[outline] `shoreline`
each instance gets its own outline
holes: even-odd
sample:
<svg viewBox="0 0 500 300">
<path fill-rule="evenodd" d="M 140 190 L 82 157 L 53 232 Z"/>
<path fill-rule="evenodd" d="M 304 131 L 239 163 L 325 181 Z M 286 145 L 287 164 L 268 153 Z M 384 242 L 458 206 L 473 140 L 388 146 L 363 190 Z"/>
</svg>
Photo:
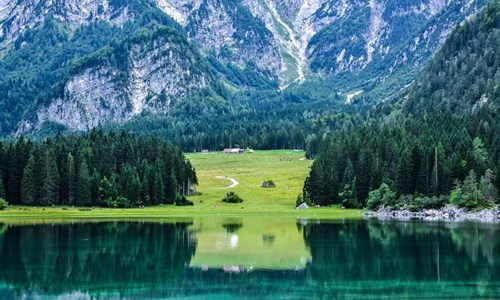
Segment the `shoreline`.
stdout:
<svg viewBox="0 0 500 300">
<path fill-rule="evenodd" d="M 96 207 L 92 208 L 66 207 L 62 206 L 50 207 L 38 207 L 14 206 L 0 211 L 0 223 L 15 220 L 22 220 L 26 221 L 38 219 L 52 220 L 61 219 L 69 220 L 114 219 L 157 219 L 203 217 L 242 217 L 251 216 L 274 217 L 284 216 L 285 217 L 308 218 L 335 219 L 363 219 L 363 210 L 348 210 L 331 207 L 298 211 L 293 207 L 284 207 L 280 205 L 259 206 L 255 205 L 233 205 L 221 203 L 217 203 L 217 205 L 211 205 L 179 206 L 169 205 L 140 208 L 117 209 Z"/>
<path fill-rule="evenodd" d="M 365 219 L 371 219 L 372 218 L 382 220 L 397 220 L 406 221 L 410 220 L 433 221 L 445 221 L 454 222 L 473 221 L 485 223 L 500 223 L 500 207 L 498 206 L 491 208 L 484 209 L 476 211 L 473 211 L 451 205 L 446 205 L 445 207 L 438 209 L 423 209 L 417 212 L 412 212 L 406 207 L 395 210 L 389 207 L 382 207 L 375 211 L 365 211 L 364 216 Z"/>
</svg>

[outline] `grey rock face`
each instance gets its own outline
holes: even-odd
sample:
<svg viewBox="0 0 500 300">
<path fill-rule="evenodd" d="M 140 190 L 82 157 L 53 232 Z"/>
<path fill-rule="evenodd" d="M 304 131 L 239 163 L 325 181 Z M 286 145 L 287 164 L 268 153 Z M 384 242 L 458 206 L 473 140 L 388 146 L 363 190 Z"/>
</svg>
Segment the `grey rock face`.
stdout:
<svg viewBox="0 0 500 300">
<path fill-rule="evenodd" d="M 410 1 L 388 0 L 289 0 L 135 0 L 125 1 L 65 0 L 0 0 L 0 56 L 6 52 L 17 38 L 29 29 L 39 26 L 48 16 L 70 25 L 68 31 L 101 19 L 120 26 L 140 13 L 138 7 L 156 7 L 170 16 L 184 28 L 189 42 L 201 49 L 202 55 L 213 55 L 223 62 L 230 62 L 243 69 L 256 64 L 262 75 L 272 79 L 279 79 L 281 90 L 294 83 L 301 83 L 310 78 L 340 75 L 351 72 L 355 78 L 367 74 L 382 82 L 401 69 L 422 66 L 444 41 L 452 28 L 486 4 L 489 0 L 414 0 Z M 69 78 L 63 89 L 63 95 L 37 111 L 38 123 L 32 124 L 25 120 L 18 126 L 22 129 L 37 127 L 46 120 L 61 123 L 72 129 L 88 129 L 103 122 L 127 120 L 145 110 L 162 113 L 168 111 L 172 98 L 182 99 L 192 92 L 209 86 L 213 75 L 198 69 L 200 64 L 189 50 L 175 51 L 174 45 L 167 39 L 153 42 L 153 46 L 135 45 L 128 55 L 129 59 L 127 71 L 105 64 L 87 68 Z M 125 81 L 115 79 L 124 76 Z"/>
<path fill-rule="evenodd" d="M 111 65 L 97 66 L 85 69 L 70 79 L 64 87 L 64 96 L 53 101 L 49 106 L 42 109 L 38 112 L 38 126 L 47 121 L 65 124 L 70 130 L 85 130 L 106 122 L 123 122 L 139 114 L 145 110 L 157 113 L 167 112 L 172 98 L 183 98 L 192 92 L 205 88 L 212 79 L 210 75 L 203 73 L 195 54 L 189 52 L 168 40 L 168 37 L 162 37 L 149 44 L 134 44 L 129 54 L 129 65 L 125 71 Z M 120 82 L 119 77 L 128 78 L 125 82 Z"/>
<path fill-rule="evenodd" d="M 71 0 L 67 1 L 47 0 L 21 0 L 17 1 L 11 0 L 0 0 L 0 50 L 6 47 L 18 37 L 28 30 L 40 25 L 48 15 L 52 15 L 55 19 L 72 25 L 77 26 L 100 20 L 106 20 L 115 24 L 122 24 L 134 15 L 133 11 L 126 5 L 119 7 L 113 7 L 108 0 L 99 1 L 91 0 Z"/>
</svg>

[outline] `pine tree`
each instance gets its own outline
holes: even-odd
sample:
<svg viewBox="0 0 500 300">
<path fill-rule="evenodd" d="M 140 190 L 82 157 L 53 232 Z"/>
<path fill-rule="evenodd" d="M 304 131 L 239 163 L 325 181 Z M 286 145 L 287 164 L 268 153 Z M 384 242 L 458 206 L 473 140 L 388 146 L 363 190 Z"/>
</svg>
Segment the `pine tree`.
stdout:
<svg viewBox="0 0 500 300">
<path fill-rule="evenodd" d="M 341 193 L 339 193 L 339 198 L 340 196 L 342 206 L 346 208 L 361 208 L 361 204 L 359 202 L 357 198 L 356 189 L 356 178 L 355 178 L 349 183 L 344 185 L 344 187 Z"/>
<path fill-rule="evenodd" d="M 92 205 L 104 206 L 106 205 L 100 198 L 99 189 L 101 180 L 101 176 L 98 171 L 94 168 L 91 177 L 91 193 Z"/>
<path fill-rule="evenodd" d="M 414 194 L 414 189 L 413 170 L 414 168 L 412 158 L 409 152 L 404 151 L 401 157 L 400 161 L 398 165 L 398 169 L 396 177 L 396 192 L 400 195 Z"/>
<path fill-rule="evenodd" d="M 76 200 L 76 204 L 79 206 L 88 206 L 92 205 L 92 194 L 91 179 L 87 163 L 84 158 L 79 168 L 76 182 L 76 188 L 75 192 Z"/>
<path fill-rule="evenodd" d="M 141 194 L 141 190 L 142 186 L 137 172 L 135 168 L 128 164 L 123 167 L 122 182 L 123 192 L 121 195 L 128 199 L 134 206 L 141 205 L 142 203 Z"/>
<path fill-rule="evenodd" d="M 367 198 L 370 191 L 371 171 L 370 168 L 371 164 L 370 155 L 369 151 L 365 147 L 361 152 L 359 157 L 359 161 L 357 165 L 356 175 L 357 181 L 357 190 L 358 200 L 366 205 Z"/>
<path fill-rule="evenodd" d="M 354 168 L 351 160 L 350 157 L 347 161 L 344 171 L 341 183 L 342 186 L 348 185 L 351 183 L 354 178 Z"/>
<path fill-rule="evenodd" d="M 63 199 L 63 202 L 65 202 L 69 205 L 73 205 L 75 203 L 76 187 L 76 180 L 75 163 L 74 158 L 70 152 L 67 157 L 67 168 L 66 172 L 67 192 L 67 199 Z"/>
<path fill-rule="evenodd" d="M 445 162 L 445 153 L 443 145 L 440 142 L 437 147 L 435 147 L 434 151 L 434 155 L 433 159 L 434 159 L 432 171 L 431 182 L 431 192 L 435 195 L 439 195 L 445 190 L 444 179 L 444 168 L 443 166 Z M 447 192 L 450 190 L 446 191 Z"/>
<path fill-rule="evenodd" d="M 54 204 L 58 200 L 59 178 L 58 170 L 55 156 L 54 152 L 49 144 L 45 143 L 42 149 L 40 180 L 40 205 L 50 205 Z"/>
<path fill-rule="evenodd" d="M 99 197 L 102 202 L 108 202 L 111 200 L 116 199 L 119 195 L 116 180 L 116 176 L 114 172 L 110 178 L 109 180 L 105 175 L 100 182 L 99 191 Z"/>
<path fill-rule="evenodd" d="M 478 185 L 476 173 L 475 174 L 474 170 L 470 170 L 469 174 L 464 180 L 462 189 L 464 194 L 464 197 L 466 202 L 466 206 L 471 207 L 476 207 L 479 203 L 481 196 L 482 198 Z"/>
<path fill-rule="evenodd" d="M 23 175 L 21 183 L 21 204 L 27 205 L 31 205 L 36 204 L 37 200 L 37 185 L 35 176 L 35 172 L 36 164 L 34 156 L 30 155 L 28 162 L 25 168 L 24 167 Z"/>
<path fill-rule="evenodd" d="M 487 169 L 484 176 L 482 176 L 479 184 L 479 188 L 482 198 L 482 202 L 484 206 L 489 206 L 493 205 L 496 201 L 498 196 L 498 192 L 495 187 L 494 184 L 495 177 L 492 170 L 491 169 Z"/>
<path fill-rule="evenodd" d="M 159 204 L 164 202 L 165 198 L 165 189 L 162 176 L 160 172 L 155 172 L 154 174 L 153 185 L 153 189 L 152 200 L 153 204 Z"/>
<path fill-rule="evenodd" d="M 167 183 L 165 186 L 166 191 L 165 192 L 165 200 L 167 204 L 173 204 L 175 201 L 177 197 L 178 193 L 177 179 L 174 171 L 172 169 L 170 173 L 171 174 L 167 174 L 167 179 L 168 177 Z"/>
<path fill-rule="evenodd" d="M 488 153 L 487 152 L 484 148 L 484 144 L 480 137 L 476 137 L 473 141 L 473 156 L 475 164 L 475 170 L 481 173 L 486 169 Z"/>
<path fill-rule="evenodd" d="M 4 181 L 3 176 L 1 172 L 1 168 L 0 170 L 0 198 L 4 198 L 4 200 L 6 196 L 5 191 Z"/>
</svg>

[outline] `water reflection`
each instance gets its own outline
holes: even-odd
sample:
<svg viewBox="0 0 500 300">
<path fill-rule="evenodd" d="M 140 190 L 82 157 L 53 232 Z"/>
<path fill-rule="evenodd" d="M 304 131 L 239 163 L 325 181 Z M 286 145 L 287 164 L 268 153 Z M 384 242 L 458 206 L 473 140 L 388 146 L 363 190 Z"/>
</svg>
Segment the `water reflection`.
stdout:
<svg viewBox="0 0 500 300">
<path fill-rule="evenodd" d="M 58 225 L 13 226 L 8 229 L 0 239 L 2 246 L 0 250 L 0 282 L 16 287 L 18 293 L 40 293 L 82 290 L 121 291 L 131 289 L 155 288 L 169 282 L 181 280 L 185 269 L 195 252 L 196 242 L 188 229 L 189 223 L 160 224 L 156 223 L 113 222 L 109 223 Z"/>
<path fill-rule="evenodd" d="M 0 225 L 0 299 L 16 299 L 24 296 L 52 298 L 56 296 L 79 299 L 90 297 L 139 299 L 146 298 L 183 297 L 218 298 L 240 296 L 251 297 L 318 298 L 405 297 L 432 298 L 441 297 L 494 298 L 500 295 L 500 277 L 498 224 L 352 221 L 344 222 L 307 221 L 284 218 L 244 218 L 236 219 L 214 218 L 201 218 L 185 221 L 171 220 L 165 223 L 119 222 L 15 226 Z"/>
</svg>

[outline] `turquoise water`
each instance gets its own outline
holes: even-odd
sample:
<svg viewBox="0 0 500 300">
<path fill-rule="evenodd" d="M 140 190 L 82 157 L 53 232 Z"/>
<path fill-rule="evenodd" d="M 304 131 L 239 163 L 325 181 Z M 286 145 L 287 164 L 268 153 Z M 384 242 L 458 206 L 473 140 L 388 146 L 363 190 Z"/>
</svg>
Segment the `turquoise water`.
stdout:
<svg viewBox="0 0 500 300">
<path fill-rule="evenodd" d="M 0 299 L 153 299 L 177 298 L 186 299 L 330 299 L 334 298 L 351 299 L 500 299 L 500 249 L 499 224 L 406 222 L 299 220 L 292 218 L 240 218 L 206 217 L 180 220 L 172 219 L 147 222 L 131 221 L 108 221 L 84 223 L 11 225 L 0 224 Z"/>
</svg>

